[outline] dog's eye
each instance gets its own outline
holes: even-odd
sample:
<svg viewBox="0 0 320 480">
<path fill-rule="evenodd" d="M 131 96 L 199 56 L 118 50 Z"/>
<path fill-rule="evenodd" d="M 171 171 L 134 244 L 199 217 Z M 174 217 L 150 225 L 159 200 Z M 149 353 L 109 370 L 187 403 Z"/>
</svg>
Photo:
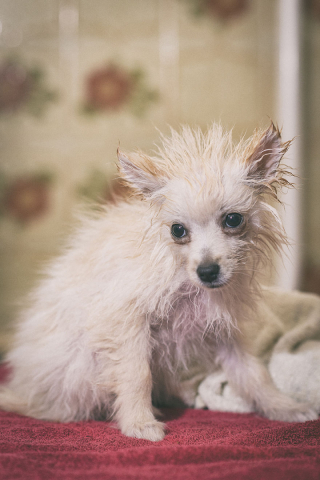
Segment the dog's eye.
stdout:
<svg viewBox="0 0 320 480">
<path fill-rule="evenodd" d="M 243 221 L 243 217 L 241 214 L 237 213 L 229 213 L 231 214 L 227 214 L 225 218 L 225 225 L 230 228 L 235 228 L 241 225 Z"/>
<path fill-rule="evenodd" d="M 171 228 L 171 233 L 174 237 L 178 238 L 182 238 L 186 236 L 187 235 L 187 231 L 183 225 L 179 224 L 173 224 Z"/>
</svg>

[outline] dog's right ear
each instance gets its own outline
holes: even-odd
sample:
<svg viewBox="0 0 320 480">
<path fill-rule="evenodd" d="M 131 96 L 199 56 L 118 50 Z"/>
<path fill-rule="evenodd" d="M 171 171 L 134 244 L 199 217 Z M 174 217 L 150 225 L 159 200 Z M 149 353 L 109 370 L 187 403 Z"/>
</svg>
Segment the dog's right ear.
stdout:
<svg viewBox="0 0 320 480">
<path fill-rule="evenodd" d="M 159 170 L 152 161 L 151 159 L 143 154 L 134 154 L 129 156 L 120 151 L 118 147 L 117 151 L 119 166 L 119 170 L 120 174 L 128 183 L 132 187 L 145 197 L 149 197 L 162 187 L 165 184 L 164 179 Z"/>
</svg>

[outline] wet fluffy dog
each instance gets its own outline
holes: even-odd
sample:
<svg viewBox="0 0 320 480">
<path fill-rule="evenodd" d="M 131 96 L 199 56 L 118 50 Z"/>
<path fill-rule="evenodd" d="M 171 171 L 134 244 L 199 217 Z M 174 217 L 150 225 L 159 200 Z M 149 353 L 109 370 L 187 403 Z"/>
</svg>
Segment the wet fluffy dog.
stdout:
<svg viewBox="0 0 320 480">
<path fill-rule="evenodd" d="M 269 418 L 290 421 L 303 421 L 316 418 L 316 413 L 307 406 L 293 401 L 276 390 L 265 367 L 241 345 L 241 323 L 255 317 L 260 294 L 256 273 L 258 267 L 270 258 L 272 249 L 278 250 L 285 239 L 277 213 L 267 202 L 268 195 L 277 196 L 277 188 L 287 184 L 284 170 L 278 165 L 289 144 L 281 144 L 279 131 L 273 126 L 236 145 L 232 143 L 231 134 L 226 134 L 215 124 L 206 134 L 186 128 L 164 140 L 157 157 L 152 159 L 143 154 L 125 155 L 119 151 L 120 174 L 135 192 L 131 199 L 107 208 L 98 218 L 87 220 L 71 241 L 68 250 L 51 265 L 47 278 L 35 292 L 32 305 L 21 320 L 14 347 L 6 358 L 13 368 L 12 378 L 0 393 L 1 407 L 39 418 L 60 421 L 87 419 L 97 414 L 115 417 L 125 435 L 157 441 L 164 437 L 164 425 L 155 419 L 152 401 L 160 404 L 180 395 L 179 373 L 198 363 L 208 371 L 221 364 L 234 388 L 259 412 Z"/>
</svg>

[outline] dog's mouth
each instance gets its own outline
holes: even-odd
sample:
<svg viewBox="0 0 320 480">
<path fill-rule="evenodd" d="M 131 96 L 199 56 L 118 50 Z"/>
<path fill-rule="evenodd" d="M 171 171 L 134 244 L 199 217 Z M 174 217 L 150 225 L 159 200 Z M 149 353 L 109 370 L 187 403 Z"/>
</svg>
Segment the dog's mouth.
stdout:
<svg viewBox="0 0 320 480">
<path fill-rule="evenodd" d="M 222 288 L 222 287 L 227 285 L 228 282 L 218 282 L 220 283 L 214 282 L 205 282 L 201 281 L 201 284 L 205 287 L 211 289 Z"/>
</svg>

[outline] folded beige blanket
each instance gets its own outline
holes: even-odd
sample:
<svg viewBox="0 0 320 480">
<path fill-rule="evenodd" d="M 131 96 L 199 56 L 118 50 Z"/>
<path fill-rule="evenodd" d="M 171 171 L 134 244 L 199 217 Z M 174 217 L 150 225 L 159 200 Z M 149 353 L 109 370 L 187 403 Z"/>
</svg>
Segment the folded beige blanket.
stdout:
<svg viewBox="0 0 320 480">
<path fill-rule="evenodd" d="M 315 295 L 296 292 L 288 292 L 275 289 L 265 288 L 257 320 L 254 324 L 248 324 L 245 329 L 244 335 L 252 352 L 257 356 L 267 365 L 272 378 L 279 390 L 298 401 L 307 402 L 312 406 L 320 411 L 320 299 Z M 240 398 L 229 383 L 222 369 L 219 369 L 209 375 L 199 384 L 195 404 L 196 408 L 207 408 L 214 410 L 237 412 L 253 412 L 253 407 Z"/>
</svg>

